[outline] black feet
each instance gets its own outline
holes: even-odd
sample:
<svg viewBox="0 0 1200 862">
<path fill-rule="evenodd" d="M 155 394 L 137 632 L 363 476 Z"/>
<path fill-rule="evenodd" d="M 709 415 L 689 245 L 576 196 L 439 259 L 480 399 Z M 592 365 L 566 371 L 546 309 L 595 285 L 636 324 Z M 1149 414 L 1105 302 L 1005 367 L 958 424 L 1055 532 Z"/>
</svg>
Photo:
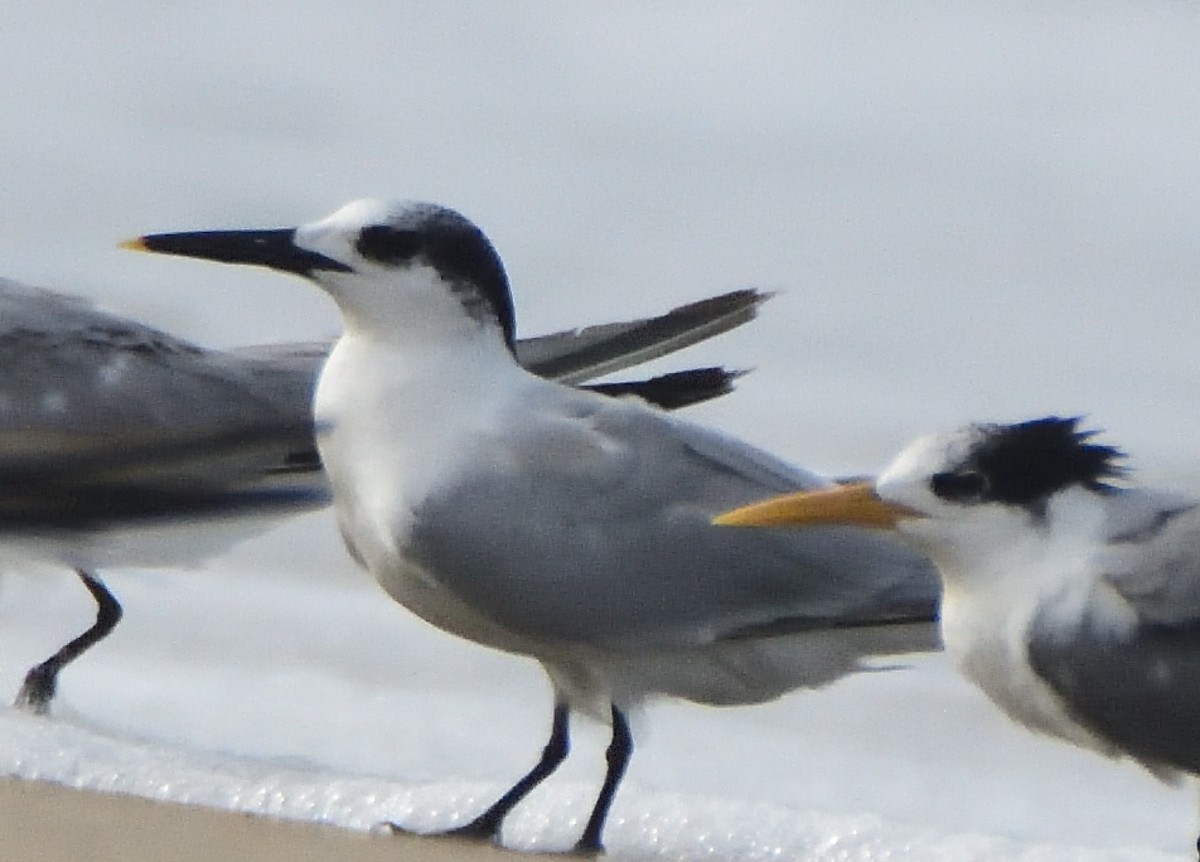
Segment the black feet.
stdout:
<svg viewBox="0 0 1200 862">
<path fill-rule="evenodd" d="M 394 822 L 386 822 L 381 825 L 392 834 L 426 838 L 453 837 L 475 842 L 493 844 L 501 847 L 500 832 L 503 821 L 490 817 L 486 814 L 463 826 L 439 832 L 422 833 L 414 831 Z M 582 838 L 566 855 L 592 859 L 604 853 L 604 848 L 595 837 L 588 839 Z"/>
<path fill-rule="evenodd" d="M 419 837 L 436 837 L 449 836 L 474 841 L 499 844 L 499 833 L 500 821 L 494 822 L 482 816 L 463 826 L 439 832 L 423 833 L 408 829 L 394 822 L 386 822 L 382 825 L 389 830 L 391 834 Z"/>
<path fill-rule="evenodd" d="M 484 813 L 464 826 L 438 833 L 418 833 L 392 822 L 384 824 L 393 834 L 420 835 L 446 835 L 498 844 L 503 821 L 510 811 L 561 764 L 569 752 L 568 709 L 563 703 L 555 706 L 552 734 L 544 749 L 539 763 Z M 611 709 L 612 719 L 612 738 L 606 753 L 607 767 L 604 783 L 582 835 L 571 851 L 574 856 L 593 858 L 603 853 L 602 833 L 614 797 L 632 754 L 632 737 L 625 715 L 614 705 Z"/>
<path fill-rule="evenodd" d="M 448 830 L 444 834 L 465 839 L 499 844 L 500 832 L 503 820 L 504 819 L 490 816 L 490 811 L 463 826 Z"/>
<path fill-rule="evenodd" d="M 122 618 L 122 608 L 117 600 L 98 579 L 81 569 L 77 569 L 76 573 L 97 603 L 97 614 L 95 623 L 82 634 L 68 643 L 48 659 L 32 668 L 27 674 L 14 702 L 15 707 L 40 715 L 46 714 L 56 691 L 58 674 L 65 667 L 109 634 Z"/>
<path fill-rule="evenodd" d="M 569 751 L 569 710 L 565 703 L 557 703 L 554 709 L 551 735 L 536 766 L 483 813 L 468 824 L 434 835 L 449 835 L 472 840 L 485 841 L 498 844 L 503 821 L 509 812 L 564 761 Z M 389 821 L 386 825 L 394 834 L 431 834 L 414 832 Z"/>
<path fill-rule="evenodd" d="M 29 712 L 35 715 L 44 715 L 48 713 L 49 705 L 56 691 L 58 669 L 44 663 L 36 666 L 27 672 L 13 704 L 15 708 Z"/>
</svg>

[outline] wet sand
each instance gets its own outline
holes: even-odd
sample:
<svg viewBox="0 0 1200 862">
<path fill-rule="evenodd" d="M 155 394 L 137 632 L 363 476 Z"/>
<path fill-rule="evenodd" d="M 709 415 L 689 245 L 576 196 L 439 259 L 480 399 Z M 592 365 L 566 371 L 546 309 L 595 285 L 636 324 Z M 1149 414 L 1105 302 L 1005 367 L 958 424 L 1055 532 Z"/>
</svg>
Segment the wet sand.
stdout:
<svg viewBox="0 0 1200 862">
<path fill-rule="evenodd" d="M 336 860 L 344 862 L 496 862 L 531 858 L 525 854 L 455 840 L 383 835 L 167 803 L 153 802 L 133 796 L 82 791 L 45 782 L 0 778 L 0 859 L 35 859 L 45 862 L 222 862 L 234 859 L 252 859 L 256 862 L 298 862 L 302 860 Z"/>
</svg>

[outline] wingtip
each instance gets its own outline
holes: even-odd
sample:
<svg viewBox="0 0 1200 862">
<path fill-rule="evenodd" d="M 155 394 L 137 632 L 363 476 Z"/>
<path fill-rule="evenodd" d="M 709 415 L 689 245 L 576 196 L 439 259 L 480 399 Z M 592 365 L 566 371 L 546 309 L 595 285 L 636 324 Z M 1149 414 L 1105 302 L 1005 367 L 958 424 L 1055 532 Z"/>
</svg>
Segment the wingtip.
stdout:
<svg viewBox="0 0 1200 862">
<path fill-rule="evenodd" d="M 775 290 L 760 290 L 756 288 L 752 290 L 756 298 L 756 304 L 761 304 L 779 295 L 783 291 Z"/>
<path fill-rule="evenodd" d="M 718 308 L 724 308 L 726 314 L 745 314 L 747 320 L 756 317 L 760 307 L 766 302 L 778 295 L 779 291 L 753 288 L 740 288 L 681 308 L 707 311 Z"/>
</svg>

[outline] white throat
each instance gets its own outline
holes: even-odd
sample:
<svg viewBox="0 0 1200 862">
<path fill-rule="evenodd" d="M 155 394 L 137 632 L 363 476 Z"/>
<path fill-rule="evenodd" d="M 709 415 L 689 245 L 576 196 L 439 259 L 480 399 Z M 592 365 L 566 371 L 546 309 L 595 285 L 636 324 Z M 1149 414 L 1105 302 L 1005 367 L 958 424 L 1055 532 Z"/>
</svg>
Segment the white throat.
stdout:
<svg viewBox="0 0 1200 862">
<path fill-rule="evenodd" d="M 439 484 L 453 480 L 481 435 L 486 435 L 527 373 L 512 358 L 497 327 L 488 329 L 466 315 L 452 295 L 424 310 L 421 303 L 407 303 L 415 315 L 390 327 L 385 316 L 371 317 L 361 308 L 345 316 L 345 330 L 322 370 L 315 397 L 318 448 L 333 487 L 343 533 L 366 562 L 393 553 L 411 526 L 414 511 Z M 455 315 L 445 313 L 453 302 Z"/>
<path fill-rule="evenodd" d="M 504 347 L 503 334 L 498 321 L 482 308 L 472 314 L 464 303 L 465 297 L 443 282 L 435 270 L 426 265 L 416 265 L 401 271 L 389 270 L 365 264 L 359 265 L 368 272 L 343 273 L 329 272 L 320 274 L 320 284 L 338 305 L 342 315 L 344 334 L 364 337 L 416 356 L 427 355 L 438 350 L 467 351 L 486 350 L 495 344 Z"/>
</svg>

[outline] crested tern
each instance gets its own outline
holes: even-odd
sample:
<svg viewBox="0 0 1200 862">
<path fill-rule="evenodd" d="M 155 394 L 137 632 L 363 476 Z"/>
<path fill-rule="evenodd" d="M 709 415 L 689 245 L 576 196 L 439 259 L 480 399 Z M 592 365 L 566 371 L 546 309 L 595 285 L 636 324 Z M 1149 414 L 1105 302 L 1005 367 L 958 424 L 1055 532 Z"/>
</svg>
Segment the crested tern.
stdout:
<svg viewBox="0 0 1200 862">
<path fill-rule="evenodd" d="M 313 441 L 311 395 L 329 343 L 281 344 L 225 351 L 208 350 L 133 320 L 100 311 L 82 299 L 0 278 L 0 505 L 0 560 L 20 566 L 47 561 L 73 570 L 97 602 L 97 618 L 92 627 L 28 672 L 15 702 L 37 713 L 48 710 L 61 669 L 112 631 L 122 617 L 121 605 L 96 575 L 98 568 L 194 565 L 208 555 L 273 525 L 278 517 L 328 504 L 329 496 Z M 655 358 L 750 320 L 766 295 L 746 289 L 683 306 L 660 316 L 555 333 L 516 343 L 523 361 L 540 373 L 580 380 Z M 606 394 L 640 396 L 674 408 L 724 394 L 736 374 L 717 367 L 676 372 L 647 380 L 597 385 Z"/>
<path fill-rule="evenodd" d="M 860 529 L 730 535 L 708 523 L 715 513 L 768 492 L 826 486 L 827 481 L 727 437 L 632 400 L 603 398 L 530 375 L 513 360 L 513 305 L 501 259 L 481 230 L 463 216 L 436 204 L 357 201 L 320 221 L 292 229 L 151 234 L 127 243 L 133 248 L 231 263 L 254 264 L 306 277 L 331 296 L 341 311 L 344 330 L 321 374 L 314 403 L 320 452 L 332 484 L 341 531 L 351 555 L 370 571 L 392 598 L 443 630 L 488 646 L 533 657 L 544 666 L 554 693 L 551 735 L 536 766 L 494 804 L 453 834 L 498 842 L 506 814 L 567 758 L 572 710 L 612 723 L 604 782 L 575 850 L 600 852 L 604 822 L 633 749 L 626 712 L 650 696 L 670 695 L 706 704 L 748 704 L 771 700 L 796 687 L 822 685 L 860 668 L 863 656 L 932 649 L 937 583 L 928 561 L 886 537 Z"/>
<path fill-rule="evenodd" d="M 875 481 L 810 494 L 785 495 L 721 515 L 719 524 L 751 526 L 858 524 L 892 529 L 935 562 L 944 585 L 940 627 L 945 647 L 960 670 L 1012 719 L 1032 730 L 1111 757 L 1129 757 L 1166 782 L 1200 774 L 1200 498 L 1117 483 L 1124 475 L 1121 451 L 1099 443 L 1072 418 L 1049 417 L 1010 425 L 978 424 L 948 434 L 925 437 L 909 445 Z"/>
</svg>

